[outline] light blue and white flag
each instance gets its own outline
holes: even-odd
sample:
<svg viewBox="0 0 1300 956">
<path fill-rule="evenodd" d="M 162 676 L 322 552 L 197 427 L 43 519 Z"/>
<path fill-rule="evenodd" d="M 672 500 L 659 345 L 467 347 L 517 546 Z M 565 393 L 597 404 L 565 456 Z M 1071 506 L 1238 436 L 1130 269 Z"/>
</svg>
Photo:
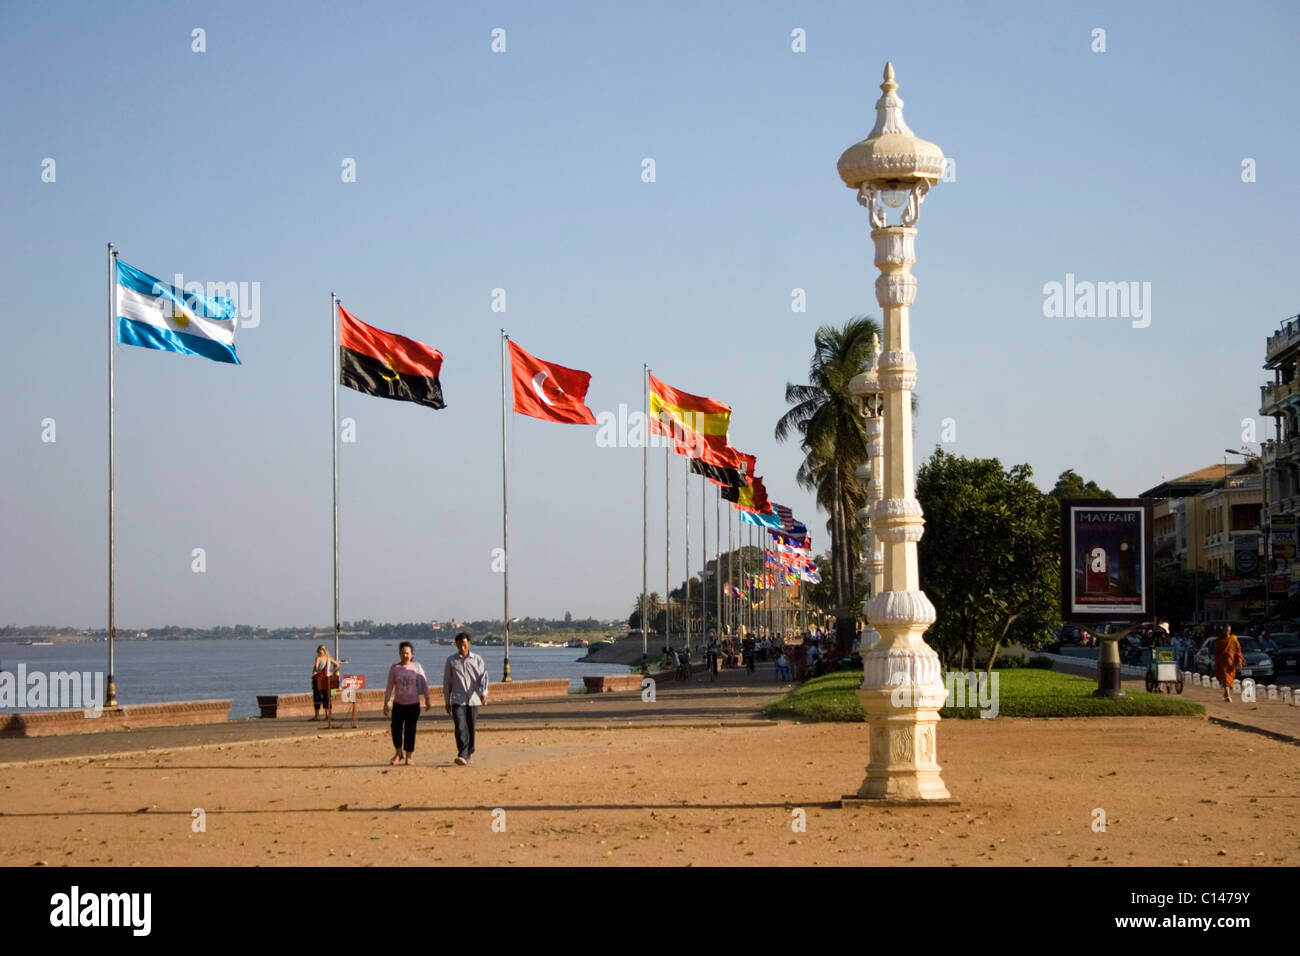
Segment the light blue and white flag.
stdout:
<svg viewBox="0 0 1300 956">
<path fill-rule="evenodd" d="M 234 335 L 239 313 L 229 298 L 210 297 L 177 289 L 117 259 L 116 310 L 119 342 L 129 345 L 201 356 L 215 361 L 240 364 L 234 348 Z"/>
<path fill-rule="evenodd" d="M 781 520 L 779 515 L 774 512 L 769 514 L 757 514 L 741 509 L 737 509 L 738 516 L 740 521 L 764 528 L 775 530 L 781 530 Z"/>
</svg>

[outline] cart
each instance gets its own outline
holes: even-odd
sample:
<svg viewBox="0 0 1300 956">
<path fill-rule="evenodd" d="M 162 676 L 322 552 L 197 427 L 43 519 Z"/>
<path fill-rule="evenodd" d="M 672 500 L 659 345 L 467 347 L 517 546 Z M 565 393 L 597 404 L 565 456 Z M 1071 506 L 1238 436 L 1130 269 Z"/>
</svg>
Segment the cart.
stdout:
<svg viewBox="0 0 1300 956">
<path fill-rule="evenodd" d="M 1147 665 L 1145 684 L 1147 692 L 1183 693 L 1184 683 L 1182 672 L 1179 668 L 1176 649 L 1168 646 L 1155 646 L 1144 650 Z"/>
</svg>

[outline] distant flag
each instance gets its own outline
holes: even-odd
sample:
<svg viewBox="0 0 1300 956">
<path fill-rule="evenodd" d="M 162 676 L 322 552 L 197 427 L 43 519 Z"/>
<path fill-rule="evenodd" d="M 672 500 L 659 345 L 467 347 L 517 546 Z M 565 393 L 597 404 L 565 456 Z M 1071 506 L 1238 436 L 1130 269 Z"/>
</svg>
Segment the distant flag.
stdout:
<svg viewBox="0 0 1300 956">
<path fill-rule="evenodd" d="M 811 548 L 811 537 L 805 533 L 797 534 L 788 533 L 783 530 L 770 529 L 769 533 L 772 537 L 786 545 L 797 548 L 807 549 Z"/>
<path fill-rule="evenodd" d="M 379 397 L 411 402 L 436 409 L 446 408 L 439 378 L 443 357 L 439 351 L 415 340 L 367 325 L 339 305 L 339 313 L 340 384 L 358 391 Z"/>
<path fill-rule="evenodd" d="M 775 513 L 769 514 L 758 514 L 742 509 L 738 509 L 737 513 L 740 521 L 746 523 L 769 529 L 779 528 L 779 518 Z"/>
<path fill-rule="evenodd" d="M 200 356 L 219 362 L 241 364 L 234 349 L 234 337 L 238 314 L 230 299 L 204 296 L 179 290 L 116 258 L 116 295 L 117 341 L 127 345 Z"/>
<path fill-rule="evenodd" d="M 693 395 L 675 389 L 649 374 L 650 433 L 672 438 L 676 453 L 703 460 L 710 464 L 737 469 L 741 467 L 740 453 L 729 447 L 727 440 L 731 407 L 713 398 Z"/>
<path fill-rule="evenodd" d="M 781 525 L 784 532 L 791 534 L 807 534 L 807 527 L 794 519 L 791 509 L 786 506 L 773 503 L 772 507 L 778 514 L 781 518 Z"/>
<path fill-rule="evenodd" d="M 702 459 L 691 459 L 691 472 L 702 475 L 717 485 L 727 488 L 740 488 L 748 483 L 748 475 L 752 475 L 756 456 L 736 453 L 745 463 L 740 469 L 710 464 Z"/>
<path fill-rule="evenodd" d="M 591 378 L 590 373 L 539 360 L 510 340 L 509 345 L 511 361 L 515 412 L 544 420 L 567 424 L 596 424 L 596 419 L 584 402 Z"/>
<path fill-rule="evenodd" d="M 773 520 L 771 524 L 764 523 L 765 527 L 780 529 L 781 525 L 779 516 L 775 514 L 767 497 L 764 484 L 761 478 L 754 476 L 748 485 L 737 489 L 723 489 L 722 499 L 730 501 L 743 512 L 751 512 L 762 515 L 772 515 Z"/>
</svg>

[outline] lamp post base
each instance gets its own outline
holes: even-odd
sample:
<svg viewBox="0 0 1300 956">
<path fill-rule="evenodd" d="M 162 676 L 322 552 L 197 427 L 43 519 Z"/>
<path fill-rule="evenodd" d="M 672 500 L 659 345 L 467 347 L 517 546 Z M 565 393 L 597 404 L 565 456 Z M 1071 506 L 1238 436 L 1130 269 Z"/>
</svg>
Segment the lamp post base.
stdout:
<svg viewBox="0 0 1300 956">
<path fill-rule="evenodd" d="M 857 693 L 869 726 L 869 759 L 865 776 L 854 799 L 876 803 L 939 803 L 953 799 L 940 776 L 936 735 L 939 713 L 947 699 L 947 689 L 941 676 L 938 657 L 919 635 L 926 622 L 907 624 L 886 623 L 890 615 L 883 610 L 891 599 L 896 604 L 908 597 L 916 607 L 916 617 L 933 619 L 933 611 L 922 593 L 887 592 L 868 602 L 869 618 L 874 616 L 882 640 L 864 654 L 864 680 Z"/>
<path fill-rule="evenodd" d="M 961 801 L 953 797 L 929 799 L 882 798 L 865 798 L 855 795 L 845 795 L 841 797 L 840 805 L 842 809 L 861 809 L 885 807 L 914 807 L 949 806 L 961 806 Z"/>
</svg>

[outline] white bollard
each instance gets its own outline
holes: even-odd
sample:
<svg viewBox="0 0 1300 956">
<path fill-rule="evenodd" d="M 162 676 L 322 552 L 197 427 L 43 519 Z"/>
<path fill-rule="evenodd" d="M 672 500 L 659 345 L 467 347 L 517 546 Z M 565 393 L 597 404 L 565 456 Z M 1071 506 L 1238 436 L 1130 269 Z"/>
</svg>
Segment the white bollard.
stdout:
<svg viewBox="0 0 1300 956">
<path fill-rule="evenodd" d="M 1292 689 L 1288 686 L 1281 687 L 1281 698 L 1284 704 L 1292 705 Z"/>
<path fill-rule="evenodd" d="M 1219 685 L 1217 677 L 1211 677 L 1211 687 L 1217 688 Z"/>
<path fill-rule="evenodd" d="M 1267 699 L 1272 700 L 1278 700 L 1278 688 L 1276 684 L 1269 684 L 1266 689 L 1267 691 Z"/>
</svg>

